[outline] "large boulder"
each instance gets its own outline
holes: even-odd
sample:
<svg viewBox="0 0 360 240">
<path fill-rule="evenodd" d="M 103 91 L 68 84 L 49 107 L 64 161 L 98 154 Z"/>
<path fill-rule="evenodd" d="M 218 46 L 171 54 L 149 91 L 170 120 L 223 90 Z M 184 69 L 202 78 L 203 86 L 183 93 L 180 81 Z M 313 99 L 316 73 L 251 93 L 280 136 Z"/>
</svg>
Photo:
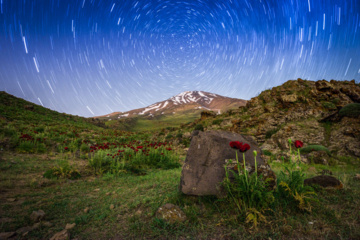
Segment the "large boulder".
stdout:
<svg viewBox="0 0 360 240">
<path fill-rule="evenodd" d="M 199 132 L 195 135 L 192 138 L 185 162 L 183 166 L 180 183 L 180 189 L 184 194 L 201 196 L 210 195 L 222 196 L 222 192 L 220 186 L 225 176 L 225 171 L 224 166 L 229 159 L 236 160 L 236 150 L 238 154 L 238 159 L 242 164 L 243 160 L 243 156 L 238 150 L 232 149 L 229 145 L 230 141 L 238 141 L 249 144 L 251 148 L 245 155 L 246 165 L 254 166 L 255 162 L 253 154 L 253 150 L 257 150 L 258 154 L 256 159 L 259 166 L 265 162 L 261 157 L 261 149 L 257 146 L 255 141 L 251 137 L 242 135 L 235 133 L 223 131 L 213 131 Z"/>
</svg>

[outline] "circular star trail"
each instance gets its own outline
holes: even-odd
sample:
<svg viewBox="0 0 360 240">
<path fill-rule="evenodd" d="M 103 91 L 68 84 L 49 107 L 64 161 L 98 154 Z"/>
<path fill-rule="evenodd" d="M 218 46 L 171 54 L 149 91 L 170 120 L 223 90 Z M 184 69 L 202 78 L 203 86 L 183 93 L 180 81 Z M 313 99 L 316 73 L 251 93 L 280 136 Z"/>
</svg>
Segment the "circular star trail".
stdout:
<svg viewBox="0 0 360 240">
<path fill-rule="evenodd" d="M 101 115 L 116 111 L 125 111 L 146 106 L 165 99 L 184 91 L 200 90 L 236 98 L 249 99 L 265 89 L 281 84 L 287 80 L 300 78 L 312 80 L 326 79 L 347 80 L 360 80 L 360 4 L 359 0 L 212 0 L 149 0 L 145 1 L 95 0 L 1 0 L 0 27 L 0 89 L 12 94 L 60 112 L 89 117 Z"/>
</svg>

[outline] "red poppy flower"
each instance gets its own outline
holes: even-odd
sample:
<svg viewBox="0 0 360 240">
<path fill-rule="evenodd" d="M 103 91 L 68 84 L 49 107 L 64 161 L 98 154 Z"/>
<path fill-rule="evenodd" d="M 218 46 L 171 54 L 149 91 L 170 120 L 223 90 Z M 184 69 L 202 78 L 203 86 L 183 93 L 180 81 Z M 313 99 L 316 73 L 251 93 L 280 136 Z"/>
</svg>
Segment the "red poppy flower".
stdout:
<svg viewBox="0 0 360 240">
<path fill-rule="evenodd" d="M 231 148 L 240 149 L 242 145 L 242 143 L 238 141 L 231 141 L 229 144 Z"/>
<path fill-rule="evenodd" d="M 63 148 L 66 150 L 68 150 L 68 147 Z"/>
<path fill-rule="evenodd" d="M 140 149 L 144 148 L 142 147 L 144 146 L 138 146 L 135 148 Z"/>
<path fill-rule="evenodd" d="M 299 140 L 296 140 L 295 143 L 294 142 L 296 148 L 299 148 L 303 147 L 303 142 Z"/>
<path fill-rule="evenodd" d="M 250 149 L 250 145 L 246 143 L 242 145 L 241 146 L 239 150 L 241 152 L 245 152 Z"/>
</svg>

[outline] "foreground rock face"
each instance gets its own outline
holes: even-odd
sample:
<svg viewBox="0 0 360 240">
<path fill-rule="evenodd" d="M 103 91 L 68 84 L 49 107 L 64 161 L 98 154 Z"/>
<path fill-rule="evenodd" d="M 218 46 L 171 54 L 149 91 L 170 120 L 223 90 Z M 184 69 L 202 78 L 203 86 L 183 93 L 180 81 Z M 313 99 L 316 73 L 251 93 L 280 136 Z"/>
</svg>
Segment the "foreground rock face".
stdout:
<svg viewBox="0 0 360 240">
<path fill-rule="evenodd" d="M 198 132 L 198 135 L 193 136 L 182 171 L 180 183 L 180 189 L 184 194 L 201 196 L 208 195 L 221 195 L 221 190 L 220 185 L 225 176 L 225 171 L 224 167 L 226 160 L 231 159 L 235 161 L 236 157 L 236 151 L 229 146 L 229 141 L 238 141 L 249 144 L 251 148 L 245 155 L 246 164 L 251 166 L 255 165 L 253 150 L 258 151 L 257 160 L 258 165 L 265 164 L 261 157 L 261 150 L 257 146 L 254 140 L 250 137 L 234 133 L 223 131 L 209 131 L 207 132 Z M 238 150 L 238 160 L 242 163 L 242 155 Z"/>
</svg>

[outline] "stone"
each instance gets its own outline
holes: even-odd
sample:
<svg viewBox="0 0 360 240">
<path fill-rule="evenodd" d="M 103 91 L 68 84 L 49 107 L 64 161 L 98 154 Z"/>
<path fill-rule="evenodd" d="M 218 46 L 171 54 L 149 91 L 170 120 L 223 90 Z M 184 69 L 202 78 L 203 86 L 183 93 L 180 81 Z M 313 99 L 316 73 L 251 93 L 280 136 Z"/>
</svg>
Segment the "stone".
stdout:
<svg viewBox="0 0 360 240">
<path fill-rule="evenodd" d="M 357 180 L 360 180 L 360 174 L 356 174 L 354 178 Z"/>
<path fill-rule="evenodd" d="M 1 233 L 0 234 L 0 240 L 4 240 L 14 237 L 16 234 L 16 232 L 3 232 Z"/>
<path fill-rule="evenodd" d="M 251 149 L 245 153 L 245 162 L 251 166 L 255 166 L 253 151 L 254 149 L 258 152 L 256 160 L 259 166 L 265 162 L 261 157 L 262 153 L 260 149 L 251 137 L 224 131 L 208 131 L 206 132 L 198 132 L 197 135 L 193 136 L 182 170 L 179 189 L 185 194 L 202 196 L 209 195 L 213 195 L 222 196 L 223 194 L 220 186 L 225 177 L 225 171 L 224 167 L 227 160 L 231 159 L 235 162 L 237 152 L 239 161 L 242 162 L 243 155 L 238 150 L 232 149 L 229 145 L 230 141 L 239 141 L 250 145 Z"/>
<path fill-rule="evenodd" d="M 65 230 L 69 230 L 74 228 L 76 225 L 76 223 L 71 223 L 73 224 L 66 224 L 65 229 Z"/>
<path fill-rule="evenodd" d="M 83 210 L 85 212 L 83 213 L 88 213 L 89 212 L 89 208 L 88 207 Z"/>
<path fill-rule="evenodd" d="M 15 220 L 11 218 L 0 218 L 0 224 L 5 223 L 13 222 Z"/>
<path fill-rule="evenodd" d="M 159 208 L 155 214 L 156 218 L 162 219 L 172 224 L 176 222 L 182 222 L 186 220 L 186 216 L 184 212 L 177 206 L 173 204 L 167 203 Z"/>
<path fill-rule="evenodd" d="M 50 240 L 68 240 L 70 238 L 70 234 L 69 234 L 68 230 L 65 229 L 57 233 L 52 237 L 51 236 Z"/>
<path fill-rule="evenodd" d="M 320 175 L 322 176 L 317 176 L 310 178 L 304 180 L 304 185 L 318 185 L 324 188 L 328 188 L 343 189 L 343 185 L 339 180 L 332 176 L 326 175 Z"/>
<path fill-rule="evenodd" d="M 15 202 L 16 200 L 16 198 L 8 198 L 7 201 L 10 202 Z"/>
<path fill-rule="evenodd" d="M 50 222 L 46 221 L 47 222 L 42 222 L 42 225 L 46 227 L 51 227 L 54 225 Z"/>
<path fill-rule="evenodd" d="M 45 216 L 45 212 L 43 210 L 39 210 L 37 211 L 33 211 L 31 215 L 30 214 L 30 219 L 34 222 L 38 222 L 42 220 Z"/>
<path fill-rule="evenodd" d="M 29 226 L 25 226 L 27 227 L 23 227 L 16 230 L 16 233 L 20 235 L 22 235 L 29 232 L 33 230 L 33 227 Z"/>
<path fill-rule="evenodd" d="M 298 96 L 295 94 L 292 94 L 288 95 L 281 95 L 280 98 L 281 102 L 286 103 L 293 103 L 297 101 L 298 100 Z"/>
<path fill-rule="evenodd" d="M 308 154 L 307 158 L 309 163 L 319 164 L 328 165 L 330 158 L 327 153 L 328 152 L 322 151 L 312 151 L 312 152 Z"/>
</svg>

